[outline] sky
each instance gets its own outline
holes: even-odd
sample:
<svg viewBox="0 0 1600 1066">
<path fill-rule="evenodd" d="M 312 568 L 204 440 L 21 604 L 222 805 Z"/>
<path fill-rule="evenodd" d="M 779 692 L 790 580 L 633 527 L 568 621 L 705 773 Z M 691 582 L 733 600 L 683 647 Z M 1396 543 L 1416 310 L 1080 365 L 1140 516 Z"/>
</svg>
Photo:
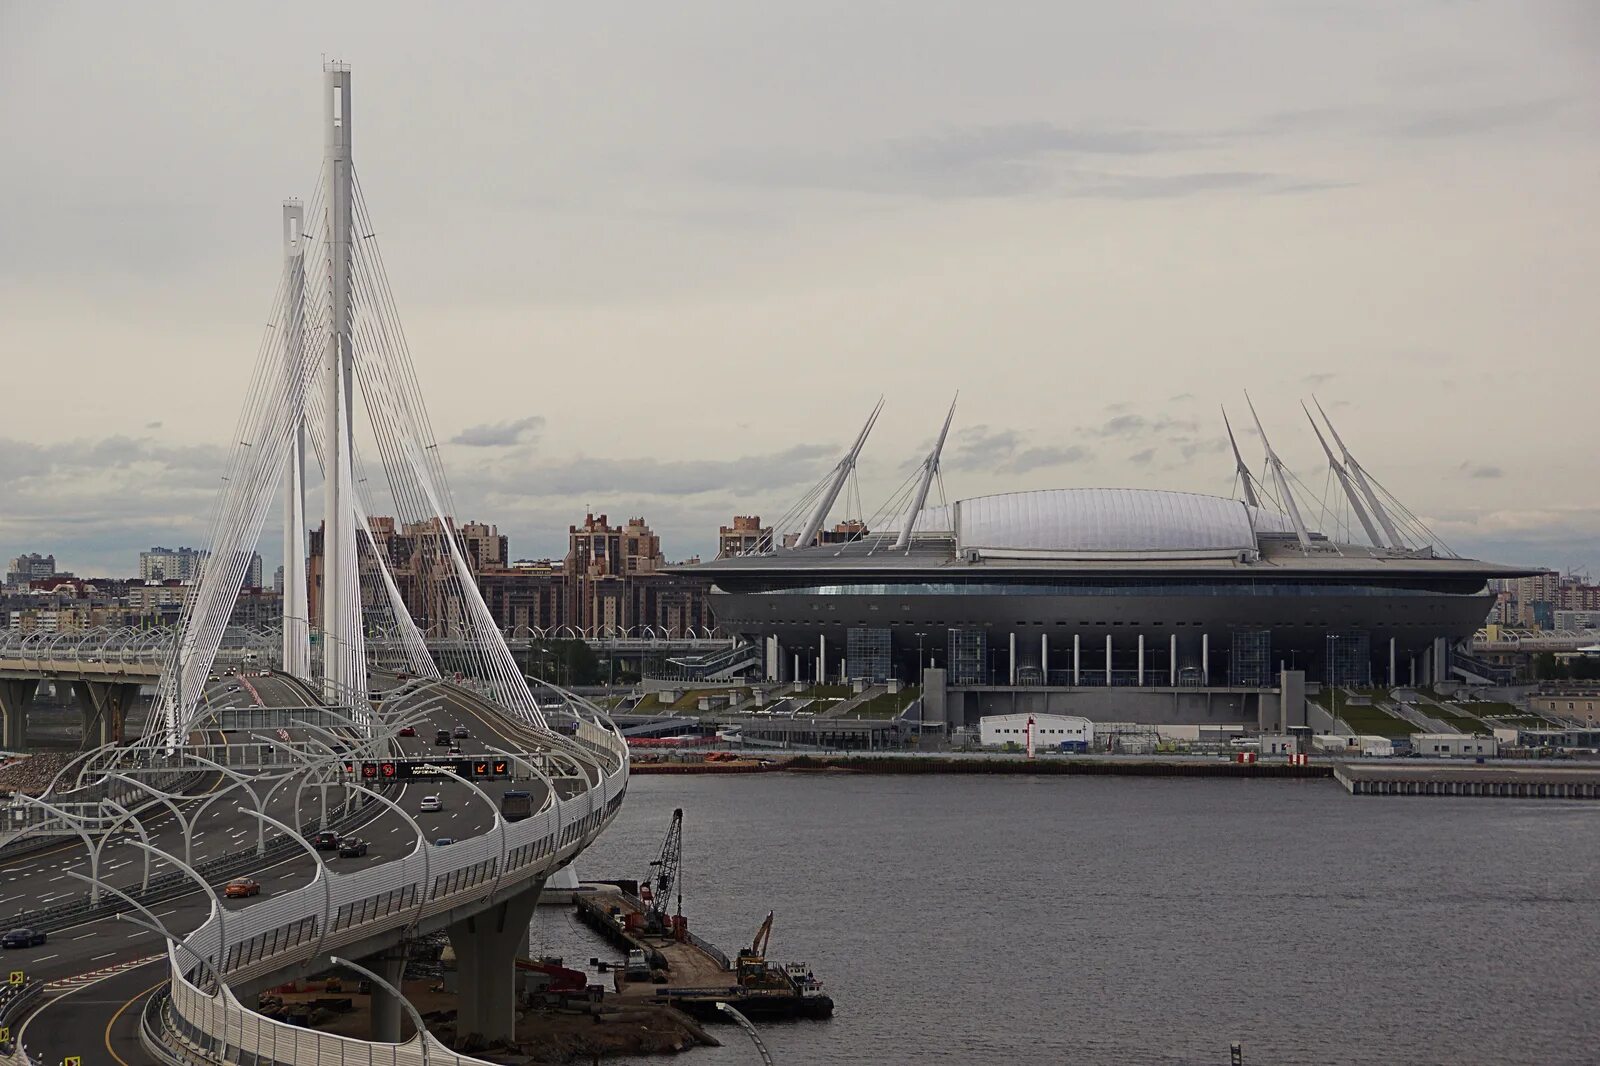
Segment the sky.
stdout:
<svg viewBox="0 0 1600 1066">
<path fill-rule="evenodd" d="M 281 271 L 280 200 L 311 195 L 322 157 L 321 66 L 325 54 L 352 64 L 354 155 L 462 518 L 496 522 L 516 557 L 558 556 L 585 511 L 647 518 L 672 559 L 714 552 L 716 529 L 734 514 L 781 515 L 833 464 L 881 394 L 888 399 L 858 471 L 868 516 L 895 492 L 961 394 L 942 476 L 948 497 L 1081 485 L 1235 492 L 1219 409 L 1225 404 L 1252 466 L 1264 455 L 1243 400 L 1247 388 L 1276 450 L 1305 485 L 1302 509 L 1337 524 L 1326 466 L 1298 404 L 1316 395 L 1366 468 L 1462 555 L 1600 571 L 1594 295 L 1600 281 L 1600 7 L 1584 0 L 1162 3 L 698 2 L 646 5 L 323 3 L 125 5 L 0 0 L 0 368 L 0 559 L 40 550 L 81 574 L 133 574 L 141 547 L 204 543 L 231 436 Z"/>
</svg>

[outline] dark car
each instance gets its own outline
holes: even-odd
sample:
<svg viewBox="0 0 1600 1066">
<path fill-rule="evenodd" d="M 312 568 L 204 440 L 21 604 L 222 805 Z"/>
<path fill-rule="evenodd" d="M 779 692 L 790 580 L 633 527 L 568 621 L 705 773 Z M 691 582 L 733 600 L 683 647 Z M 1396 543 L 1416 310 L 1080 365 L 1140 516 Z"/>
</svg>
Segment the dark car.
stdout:
<svg viewBox="0 0 1600 1066">
<path fill-rule="evenodd" d="M 48 941 L 46 932 L 26 927 L 9 930 L 0 936 L 0 948 L 10 949 L 21 948 L 43 945 Z"/>
<path fill-rule="evenodd" d="M 451 732 L 446 729 L 441 729 L 436 732 L 434 744 L 437 746 L 449 746 L 452 742 Z"/>
<path fill-rule="evenodd" d="M 465 725 L 459 724 L 453 729 L 453 736 L 457 739 L 464 739 L 470 737 L 470 733 L 468 729 Z"/>
<path fill-rule="evenodd" d="M 440 847 L 445 846 L 452 845 L 456 842 L 454 837 L 445 836 L 437 838 L 434 842 L 435 845 Z"/>
<path fill-rule="evenodd" d="M 338 854 L 340 858 L 360 857 L 368 854 L 368 843 L 363 840 L 352 838 L 345 838 L 340 841 L 338 847 Z"/>
<path fill-rule="evenodd" d="M 338 833 L 330 831 L 321 831 L 312 835 L 310 840 L 314 848 L 319 851 L 325 851 L 336 850 L 340 844 Z"/>
</svg>

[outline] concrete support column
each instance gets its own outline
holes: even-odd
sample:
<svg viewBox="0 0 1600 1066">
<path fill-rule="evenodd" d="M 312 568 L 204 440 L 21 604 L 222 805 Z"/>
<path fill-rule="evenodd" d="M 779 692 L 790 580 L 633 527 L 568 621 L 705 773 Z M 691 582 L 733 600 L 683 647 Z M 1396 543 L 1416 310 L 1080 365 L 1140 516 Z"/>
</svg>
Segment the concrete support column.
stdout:
<svg viewBox="0 0 1600 1066">
<path fill-rule="evenodd" d="M 793 654 L 793 672 L 790 680 L 796 682 L 800 681 L 800 661 L 799 652 Z"/>
<path fill-rule="evenodd" d="M 1141 632 L 1137 639 L 1137 685 L 1142 688 L 1145 683 L 1145 636 Z"/>
<path fill-rule="evenodd" d="M 777 635 L 771 635 L 766 638 L 765 659 L 766 679 L 771 682 L 776 682 L 780 680 L 779 675 L 781 668 L 780 650 Z"/>
<path fill-rule="evenodd" d="M 1418 679 L 1416 657 L 1414 654 L 1409 657 L 1409 682 L 1412 687 L 1415 687 Z"/>
<path fill-rule="evenodd" d="M 1016 687 L 1017 681 L 1017 658 L 1016 633 L 1012 631 L 1009 635 L 1009 684 Z"/>
<path fill-rule="evenodd" d="M 1201 640 L 1201 679 L 1204 686 L 1210 686 L 1209 665 L 1209 633 L 1202 633 Z"/>
<path fill-rule="evenodd" d="M 1105 683 L 1109 688 L 1113 682 L 1112 657 L 1112 636 L 1108 633 L 1105 639 Z"/>
<path fill-rule="evenodd" d="M 826 682 L 826 636 L 819 634 L 819 647 L 816 671 L 816 683 L 821 684 Z"/>
<path fill-rule="evenodd" d="M 1176 687 L 1178 676 L 1178 642 L 1176 632 L 1170 635 L 1169 648 L 1169 686 Z"/>
<path fill-rule="evenodd" d="M 1047 687 L 1049 683 L 1049 648 L 1048 633 L 1041 633 L 1041 669 L 1042 681 Z"/>
<path fill-rule="evenodd" d="M 1080 686 L 1081 654 L 1081 639 L 1080 634 L 1074 633 L 1073 638 L 1072 683 L 1074 687 Z"/>
<path fill-rule="evenodd" d="M 402 1028 L 403 1007 L 400 1000 L 374 982 L 371 993 L 371 1023 L 369 1040 L 387 1043 L 399 1043 L 403 1039 Z M 405 946 L 402 942 L 396 949 L 359 961 L 378 974 L 397 988 L 401 987 L 406 961 Z"/>
<path fill-rule="evenodd" d="M 458 998 L 457 1043 L 474 1033 L 486 1041 L 511 1040 L 514 1034 L 515 1008 L 515 959 L 527 951 L 529 925 L 542 885 L 542 881 L 494 906 L 449 925 L 446 930 L 458 960 Z"/>
<path fill-rule="evenodd" d="M 91 748 L 121 741 L 126 713 L 138 695 L 138 684 L 84 680 L 73 682 L 73 690 L 82 714 L 84 748 Z"/>
<path fill-rule="evenodd" d="M 0 712 L 3 716 L 3 734 L 0 738 L 0 746 L 11 751 L 25 751 L 27 744 L 27 722 L 28 714 L 37 692 L 39 680 L 31 679 L 0 679 Z"/>
<path fill-rule="evenodd" d="M 1391 637 L 1389 643 L 1388 668 L 1388 684 L 1392 688 L 1398 684 L 1397 665 L 1397 641 L 1396 637 Z"/>
</svg>

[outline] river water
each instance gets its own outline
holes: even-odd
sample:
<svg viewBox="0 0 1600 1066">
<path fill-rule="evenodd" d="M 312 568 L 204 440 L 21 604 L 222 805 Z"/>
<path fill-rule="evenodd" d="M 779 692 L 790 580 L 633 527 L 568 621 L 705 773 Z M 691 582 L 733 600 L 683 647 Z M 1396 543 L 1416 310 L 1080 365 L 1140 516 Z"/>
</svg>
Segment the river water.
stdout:
<svg viewBox="0 0 1600 1066">
<path fill-rule="evenodd" d="M 1331 781 L 1251 781 L 1079 777 L 774 775 L 636 776 L 618 821 L 581 859 L 580 877 L 645 877 L 676 805 L 685 808 L 683 896 L 691 927 L 732 954 L 775 909 L 770 957 L 808 962 L 837 1001 L 834 1020 L 761 1025 L 777 1064 L 1005 1063 L 1228 1063 L 1230 1041 L 1242 1042 L 1246 1064 L 1399 1063 L 1600 1063 L 1600 805 L 1480 799 L 1351 797 Z M 573 961 L 610 953 L 562 909 L 540 908 L 534 945 Z M 726 1047 L 692 1051 L 681 1061 L 709 1066 L 760 1061 L 736 1028 L 716 1028 Z"/>
</svg>

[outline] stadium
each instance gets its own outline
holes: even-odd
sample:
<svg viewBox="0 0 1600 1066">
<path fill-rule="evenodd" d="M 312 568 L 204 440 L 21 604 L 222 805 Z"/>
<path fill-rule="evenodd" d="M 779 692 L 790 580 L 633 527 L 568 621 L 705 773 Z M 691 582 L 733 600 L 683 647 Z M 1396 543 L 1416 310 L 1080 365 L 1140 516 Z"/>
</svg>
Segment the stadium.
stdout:
<svg viewBox="0 0 1600 1066">
<path fill-rule="evenodd" d="M 1063 711 L 1137 721 L 1254 720 L 1271 725 L 1286 670 L 1301 681 L 1353 686 L 1432 684 L 1471 671 L 1458 646 L 1481 626 L 1493 600 L 1487 582 L 1527 571 L 1454 556 L 1345 452 L 1324 447 L 1350 523 L 1332 536 L 1306 526 L 1289 474 L 1268 445 L 1264 477 L 1254 476 L 1233 447 L 1243 499 L 1147 489 L 1069 488 L 988 495 L 925 506 L 949 422 L 934 449 L 900 497 L 904 510 L 886 531 L 828 544 L 818 535 L 871 428 L 871 420 L 838 466 L 793 514 L 809 513 L 798 532 L 751 552 L 696 566 L 713 581 L 712 608 L 721 628 L 760 646 L 769 680 L 926 680 L 930 705 L 942 687 L 953 723 L 1004 710 Z M 1368 543 L 1354 543 L 1350 528 L 1362 529 Z"/>
</svg>

